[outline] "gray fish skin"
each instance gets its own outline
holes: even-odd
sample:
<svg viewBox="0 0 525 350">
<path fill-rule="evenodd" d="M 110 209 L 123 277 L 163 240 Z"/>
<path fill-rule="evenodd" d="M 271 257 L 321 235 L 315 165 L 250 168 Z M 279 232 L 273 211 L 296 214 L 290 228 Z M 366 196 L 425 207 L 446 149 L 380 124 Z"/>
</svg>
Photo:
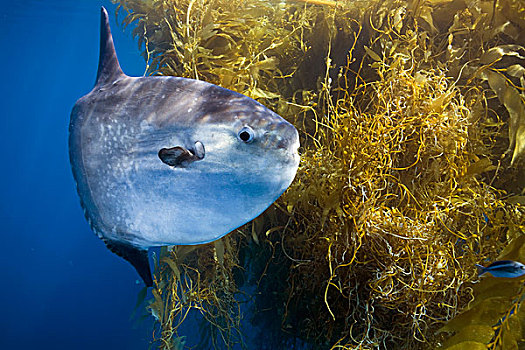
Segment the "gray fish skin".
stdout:
<svg viewBox="0 0 525 350">
<path fill-rule="evenodd" d="M 493 277 L 508 278 L 515 278 L 520 277 L 525 275 L 525 265 L 519 262 L 508 260 L 501 260 L 493 263 L 486 267 L 476 264 L 480 276 L 486 273 L 490 273 Z"/>
<path fill-rule="evenodd" d="M 144 250 L 151 246 L 200 244 L 218 239 L 256 217 L 275 201 L 293 181 L 299 162 L 299 140 L 297 130 L 288 122 L 259 103 L 241 94 L 201 81 L 176 77 L 130 77 L 122 73 L 115 53 L 106 12 L 102 7 L 101 26 L 101 51 L 96 84 L 92 91 L 78 100 L 71 114 L 69 145 L 72 168 L 81 202 L 90 225 L 112 250 L 132 263 L 150 286 L 149 268 Z"/>
</svg>

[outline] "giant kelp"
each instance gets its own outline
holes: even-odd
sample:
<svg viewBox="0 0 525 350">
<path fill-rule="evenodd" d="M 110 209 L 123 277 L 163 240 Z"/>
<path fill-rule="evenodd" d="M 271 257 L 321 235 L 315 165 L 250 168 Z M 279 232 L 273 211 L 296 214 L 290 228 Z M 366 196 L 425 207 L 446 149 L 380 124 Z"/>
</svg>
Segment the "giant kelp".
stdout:
<svg viewBox="0 0 525 350">
<path fill-rule="evenodd" d="M 518 344 L 522 344 L 525 316 L 523 305 L 523 301 L 525 297 L 525 286 L 522 278 L 515 279 L 507 278 L 496 279 L 492 278 L 484 278 L 473 290 L 474 298 L 469 304 L 467 310 L 450 321 L 439 331 L 444 332 L 451 332 L 456 333 L 444 342 L 442 349 L 519 349 Z M 514 239 L 501 254 L 500 259 L 524 260 L 524 251 L 525 236 L 521 235 Z"/>
<path fill-rule="evenodd" d="M 230 2 L 223 0 L 120 0 L 125 25 L 132 23 L 150 73 L 199 78 L 244 93 L 270 106 L 297 126 L 302 136 L 302 162 L 295 182 L 275 206 L 244 229 L 186 255 L 187 248 L 179 247 L 162 255 L 156 272 L 154 300 L 149 307 L 161 323 L 159 345 L 171 348 L 179 326 L 190 308 L 202 311 L 214 346 L 243 344 L 239 309 L 241 284 L 253 284 L 259 292 L 253 296 L 253 323 L 261 327 L 258 348 L 292 348 L 298 339 L 316 348 L 427 348 L 440 343 L 459 350 L 476 342 L 497 348 L 521 338 L 521 294 L 517 282 L 501 282 L 489 278 L 478 284 L 474 264 L 496 259 L 507 246 L 517 260 L 525 258 L 516 247 L 522 239 L 525 227 L 523 158 L 525 145 L 525 3 L 521 1 L 442 0 L 436 1 L 328 1 L 308 0 L 280 2 L 253 0 Z M 489 317 L 481 317 L 493 304 L 502 306 Z M 497 285 L 512 284 L 512 293 L 501 293 Z M 467 311 L 443 328 L 444 324 L 467 307 Z"/>
<path fill-rule="evenodd" d="M 170 249 L 163 248 L 155 267 L 155 285 L 152 290 L 153 298 L 147 307 L 160 325 L 160 330 L 153 333 L 153 342 L 157 342 L 159 349 L 173 349 L 182 336 L 177 332 L 180 326 L 192 311 L 200 312 L 204 320 L 201 330 L 203 335 L 199 344 L 199 348 L 217 347 L 218 344 L 226 344 L 231 347 L 237 344 L 244 348 L 244 341 L 240 329 L 241 316 L 239 306 L 239 299 L 234 296 L 238 292 L 233 275 L 234 271 L 239 268 L 237 258 L 238 254 L 237 241 L 235 236 L 215 242 L 212 246 L 181 246 Z"/>
</svg>

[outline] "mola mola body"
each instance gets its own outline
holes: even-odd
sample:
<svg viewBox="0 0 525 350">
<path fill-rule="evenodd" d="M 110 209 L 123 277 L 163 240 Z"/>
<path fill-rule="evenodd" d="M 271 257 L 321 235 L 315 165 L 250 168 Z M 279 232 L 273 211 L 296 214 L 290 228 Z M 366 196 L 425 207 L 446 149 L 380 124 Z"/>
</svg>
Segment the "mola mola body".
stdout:
<svg viewBox="0 0 525 350">
<path fill-rule="evenodd" d="M 96 84 L 92 91 L 78 100 L 71 113 L 69 148 L 71 164 L 82 206 L 90 226 L 112 251 L 131 262 L 149 287 L 153 284 L 146 250 L 151 246 L 200 244 L 216 240 L 259 215 L 281 195 L 291 183 L 297 170 L 299 159 L 298 151 L 299 143 L 297 130 L 288 122 L 259 103 L 241 94 L 201 81 L 177 77 L 129 77 L 122 72 L 115 51 L 106 10 L 102 7 L 100 56 Z"/>
</svg>

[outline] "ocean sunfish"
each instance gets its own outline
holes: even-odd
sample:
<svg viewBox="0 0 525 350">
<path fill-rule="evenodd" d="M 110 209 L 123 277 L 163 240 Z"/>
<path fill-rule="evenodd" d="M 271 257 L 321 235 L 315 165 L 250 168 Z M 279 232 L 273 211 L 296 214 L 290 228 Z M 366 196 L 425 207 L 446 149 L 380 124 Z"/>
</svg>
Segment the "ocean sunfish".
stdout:
<svg viewBox="0 0 525 350">
<path fill-rule="evenodd" d="M 115 51 L 106 9 L 102 8 L 100 54 L 96 83 L 92 91 L 78 100 L 72 110 L 69 131 L 69 152 L 72 169 L 85 215 L 93 231 L 104 241 L 108 248 L 131 263 L 149 287 L 153 284 L 146 250 L 152 246 L 201 244 L 216 240 L 258 216 L 284 192 L 294 179 L 299 163 L 299 136 L 294 126 L 256 101 L 236 92 L 205 82 L 186 78 L 162 76 L 150 77 L 129 77 L 122 72 Z"/>
</svg>

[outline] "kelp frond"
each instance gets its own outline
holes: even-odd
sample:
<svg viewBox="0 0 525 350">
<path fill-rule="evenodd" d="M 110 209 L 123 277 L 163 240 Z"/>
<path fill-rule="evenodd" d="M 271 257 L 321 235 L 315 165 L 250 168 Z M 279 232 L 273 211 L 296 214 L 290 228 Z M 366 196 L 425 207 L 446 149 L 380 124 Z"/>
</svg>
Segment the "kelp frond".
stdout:
<svg viewBox="0 0 525 350">
<path fill-rule="evenodd" d="M 205 80 L 258 99 L 295 124 L 301 134 L 302 158 L 296 180 L 275 206 L 244 229 L 231 234 L 215 245 L 202 246 L 184 260 L 181 247 L 162 256 L 156 275 L 155 299 L 150 307 L 160 322 L 159 343 L 169 349 L 190 309 L 200 311 L 210 326 L 214 347 L 229 347 L 242 342 L 238 292 L 243 282 L 255 286 L 252 323 L 260 327 L 257 348 L 291 348 L 297 344 L 313 348 L 354 349 L 425 349 L 442 344 L 446 349 L 487 348 L 498 349 L 520 341 L 523 291 L 518 282 L 488 278 L 479 283 L 473 264 L 492 261 L 521 245 L 525 231 L 524 167 L 525 139 L 525 3 L 521 0 L 425 1 L 411 0 L 373 1 L 153 0 L 118 0 L 126 25 L 132 24 L 148 66 L 148 74 L 175 75 Z M 511 257 L 523 261 L 522 253 Z"/>
</svg>

